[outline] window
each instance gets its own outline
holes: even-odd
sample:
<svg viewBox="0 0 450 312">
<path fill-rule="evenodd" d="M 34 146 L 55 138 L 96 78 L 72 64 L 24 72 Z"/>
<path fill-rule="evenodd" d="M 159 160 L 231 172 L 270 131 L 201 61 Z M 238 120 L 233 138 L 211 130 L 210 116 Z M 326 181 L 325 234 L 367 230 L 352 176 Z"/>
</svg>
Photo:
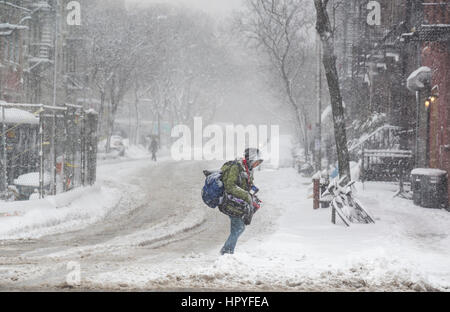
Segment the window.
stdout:
<svg viewBox="0 0 450 312">
<path fill-rule="evenodd" d="M 19 31 L 15 31 L 14 34 L 13 41 L 14 47 L 14 51 L 13 62 L 18 63 L 20 62 L 20 49 L 19 42 L 20 38 Z"/>
<path fill-rule="evenodd" d="M 68 43 L 64 51 L 64 53 L 65 71 L 68 73 L 74 73 L 76 70 L 76 62 L 77 56 L 75 52 L 76 50 L 75 46 L 76 42 L 71 42 L 69 43 Z"/>
<path fill-rule="evenodd" d="M 8 45 L 9 49 L 8 56 L 8 61 L 12 62 L 13 61 L 14 53 L 14 49 L 13 36 L 11 35 L 9 36 L 8 37 Z"/>
<path fill-rule="evenodd" d="M 0 63 L 6 61 L 6 57 L 7 55 L 6 53 L 7 49 L 6 42 L 6 38 L 4 37 L 0 37 Z"/>
</svg>

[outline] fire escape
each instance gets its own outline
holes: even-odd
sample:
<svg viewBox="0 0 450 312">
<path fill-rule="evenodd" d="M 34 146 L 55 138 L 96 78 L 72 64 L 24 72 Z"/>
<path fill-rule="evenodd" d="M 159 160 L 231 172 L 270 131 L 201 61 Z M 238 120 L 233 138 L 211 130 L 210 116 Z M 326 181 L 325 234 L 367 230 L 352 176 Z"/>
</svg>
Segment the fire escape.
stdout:
<svg viewBox="0 0 450 312">
<path fill-rule="evenodd" d="M 29 72 L 44 70 L 42 68 L 38 69 L 41 65 L 48 65 L 52 63 L 54 43 L 54 29 L 53 31 L 54 18 L 51 7 L 47 1 L 39 1 L 30 5 L 32 12 L 32 26 L 30 42 L 30 48 L 28 57 L 29 65 Z"/>
</svg>

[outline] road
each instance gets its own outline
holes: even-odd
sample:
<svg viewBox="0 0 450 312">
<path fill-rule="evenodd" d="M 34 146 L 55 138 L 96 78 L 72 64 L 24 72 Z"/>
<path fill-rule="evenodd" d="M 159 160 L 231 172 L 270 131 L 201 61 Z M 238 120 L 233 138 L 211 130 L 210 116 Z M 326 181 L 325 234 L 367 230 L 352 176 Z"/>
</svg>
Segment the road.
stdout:
<svg viewBox="0 0 450 312">
<path fill-rule="evenodd" d="M 98 274 L 115 271 L 142 261 L 151 261 L 154 266 L 191 254 L 218 253 L 229 232 L 229 219 L 216 210 L 207 208 L 201 201 L 200 192 L 204 180 L 202 172 L 206 167 L 213 168 L 217 164 L 201 162 L 162 162 L 156 165 L 146 160 L 141 160 L 132 165 L 120 162 L 102 166 L 99 171 L 99 184 L 115 189 L 123 194 L 119 203 L 102 221 L 80 230 L 48 236 L 32 240 L 1 241 L 0 254 L 0 289 L 19 290 L 66 289 L 66 276 L 70 271 L 70 263 L 74 261 L 80 265 L 82 283 L 80 287 L 85 289 L 94 288 L 115 289 L 124 285 L 95 285 L 83 283 L 86 279 L 93 278 Z M 258 233 L 271 231 L 265 227 Z M 171 289 L 177 285 L 170 285 Z"/>
<path fill-rule="evenodd" d="M 118 194 L 117 199 L 101 217 L 80 227 L 69 227 L 72 215 L 64 215 L 64 226 L 52 227 L 56 221 L 40 222 L 38 229 L 28 229 L 29 223 L 18 227 L 26 233 L 31 232 L 33 239 L 0 240 L 0 290 L 116 291 L 145 290 L 157 291 L 186 290 L 350 291 L 449 291 L 450 272 L 447 263 L 448 256 L 450 215 L 445 211 L 415 207 L 410 201 L 393 198 L 395 186 L 381 183 L 369 184 L 358 196 L 376 217 L 376 225 L 353 225 L 349 228 L 331 224 L 329 209 L 313 210 L 310 195 L 310 179 L 302 178 L 292 169 L 264 170 L 255 174 L 264 204 L 239 241 L 236 255 L 221 257 L 219 251 L 229 232 L 229 219 L 217 210 L 210 209 L 202 203 L 200 193 L 204 178 L 202 172 L 205 168 L 217 168 L 221 163 L 207 162 L 175 162 L 170 160 L 154 163 L 148 159 L 103 164 L 98 168 L 98 187 L 107 192 L 99 192 L 98 204 L 86 203 L 89 212 L 109 200 L 104 195 Z M 80 283 L 75 286 L 67 281 L 74 276 L 80 276 Z M 64 210 L 79 209 L 79 204 Z M 38 215 L 32 215 L 27 222 L 33 221 Z M 47 216 L 58 212 L 51 209 Z M 43 236 L 35 233 L 52 233 Z"/>
</svg>

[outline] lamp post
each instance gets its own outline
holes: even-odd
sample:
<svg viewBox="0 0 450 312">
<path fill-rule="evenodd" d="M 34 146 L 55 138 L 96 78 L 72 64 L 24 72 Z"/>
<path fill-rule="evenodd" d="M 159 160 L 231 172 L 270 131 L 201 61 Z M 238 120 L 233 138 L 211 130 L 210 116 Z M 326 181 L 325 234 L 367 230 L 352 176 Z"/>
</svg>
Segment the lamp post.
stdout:
<svg viewBox="0 0 450 312">
<path fill-rule="evenodd" d="M 427 115 L 426 136 L 426 163 L 429 168 L 430 156 L 430 114 L 430 110 L 431 102 L 428 98 L 425 102 L 425 106 Z"/>
<path fill-rule="evenodd" d="M 420 118 L 420 92 L 418 91 L 416 91 L 416 115 L 415 134 L 415 167 L 418 167 L 419 165 L 419 134 L 420 124 L 419 126 Z"/>
</svg>

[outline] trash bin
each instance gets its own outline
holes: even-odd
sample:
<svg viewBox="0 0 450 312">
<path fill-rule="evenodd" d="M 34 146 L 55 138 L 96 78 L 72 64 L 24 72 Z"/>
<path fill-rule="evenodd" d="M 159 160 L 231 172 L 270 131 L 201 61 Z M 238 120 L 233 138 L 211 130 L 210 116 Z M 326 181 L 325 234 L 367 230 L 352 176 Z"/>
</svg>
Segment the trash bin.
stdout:
<svg viewBox="0 0 450 312">
<path fill-rule="evenodd" d="M 415 205 L 420 206 L 421 204 L 422 199 L 421 195 L 421 183 L 423 176 L 422 172 L 421 171 L 420 173 L 418 169 L 416 169 L 412 171 L 411 176 L 411 190 L 413 193 L 413 201 Z"/>
<path fill-rule="evenodd" d="M 412 171 L 412 180 L 413 198 L 414 204 L 427 208 L 447 208 L 448 202 L 447 188 L 448 184 L 448 176 L 447 172 L 439 169 L 421 168 Z"/>
</svg>

